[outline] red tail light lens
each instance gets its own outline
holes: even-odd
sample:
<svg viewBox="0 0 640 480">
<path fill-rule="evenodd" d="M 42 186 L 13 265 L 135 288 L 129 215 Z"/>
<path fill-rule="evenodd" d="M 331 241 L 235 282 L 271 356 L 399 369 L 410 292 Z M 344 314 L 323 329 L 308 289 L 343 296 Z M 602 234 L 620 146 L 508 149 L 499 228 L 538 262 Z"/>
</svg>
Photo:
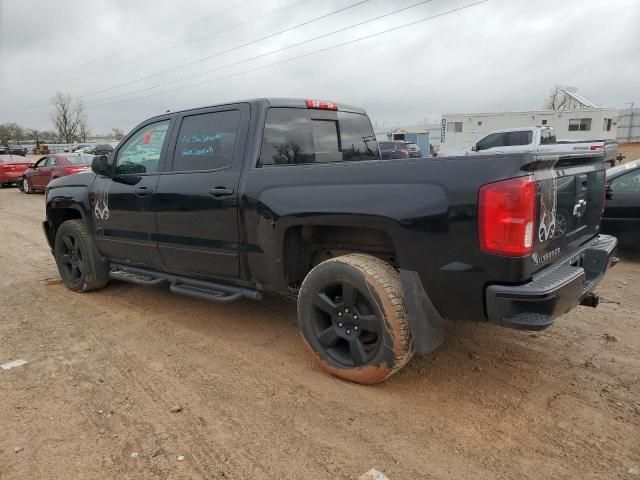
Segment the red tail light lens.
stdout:
<svg viewBox="0 0 640 480">
<path fill-rule="evenodd" d="M 595 150 L 601 150 L 605 147 L 602 145 L 592 145 L 590 148 L 590 150 L 594 151 Z"/>
<path fill-rule="evenodd" d="M 330 110 L 336 111 L 339 109 L 335 103 L 326 101 L 319 100 L 315 100 L 307 99 L 306 104 L 307 108 L 311 109 Z"/>
<path fill-rule="evenodd" d="M 479 189 L 478 222 L 480 245 L 481 250 L 487 253 L 509 256 L 522 256 L 532 253 L 536 216 L 536 198 L 537 186 L 533 177 L 527 176 L 502 181 L 484 185 Z"/>
</svg>

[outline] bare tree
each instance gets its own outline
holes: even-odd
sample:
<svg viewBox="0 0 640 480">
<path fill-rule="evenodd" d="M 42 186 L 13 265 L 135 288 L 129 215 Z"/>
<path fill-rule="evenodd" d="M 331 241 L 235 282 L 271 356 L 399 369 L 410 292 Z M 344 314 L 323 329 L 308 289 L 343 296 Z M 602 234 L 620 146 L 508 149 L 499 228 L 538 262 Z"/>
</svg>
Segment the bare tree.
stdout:
<svg viewBox="0 0 640 480">
<path fill-rule="evenodd" d="M 11 140 L 18 142 L 24 139 L 25 134 L 24 129 L 15 123 L 0 124 L 0 144 L 7 144 Z"/>
<path fill-rule="evenodd" d="M 88 122 L 85 114 L 79 124 L 77 138 L 78 136 L 79 141 L 85 143 L 87 142 L 87 138 L 90 134 L 90 130 L 88 126 Z"/>
<path fill-rule="evenodd" d="M 111 133 L 112 137 L 113 138 L 118 141 L 122 140 L 125 136 L 125 134 L 120 128 L 114 127 L 116 128 L 113 128 Z"/>
<path fill-rule="evenodd" d="M 570 108 L 574 102 L 572 98 L 566 92 L 576 93 L 578 88 L 571 86 L 556 85 L 550 92 L 550 93 L 543 108 L 551 110 L 564 110 Z"/>
<path fill-rule="evenodd" d="M 70 95 L 58 91 L 52 100 L 54 110 L 51 117 L 59 137 L 62 142 L 69 143 L 73 142 L 80 127 L 81 123 L 86 122 L 86 117 L 82 101 L 77 99 L 74 101 Z"/>
</svg>

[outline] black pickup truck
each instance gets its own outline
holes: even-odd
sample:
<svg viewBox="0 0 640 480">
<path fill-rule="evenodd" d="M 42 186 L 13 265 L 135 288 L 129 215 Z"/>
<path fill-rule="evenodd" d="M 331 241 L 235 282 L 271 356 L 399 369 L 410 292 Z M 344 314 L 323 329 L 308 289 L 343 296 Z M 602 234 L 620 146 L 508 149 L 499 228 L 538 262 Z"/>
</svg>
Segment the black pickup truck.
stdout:
<svg viewBox="0 0 640 480">
<path fill-rule="evenodd" d="M 425 159 L 382 160 L 369 118 L 361 108 L 315 100 L 260 99 L 160 115 L 141 123 L 107 156 L 94 157 L 92 171 L 56 179 L 47 188 L 44 230 L 66 287 L 78 292 L 100 289 L 112 278 L 145 285 L 167 282 L 173 292 L 222 302 L 245 298 L 260 300 L 264 292 L 297 298 L 299 325 L 307 349 L 321 368 L 338 377 L 361 383 L 377 383 L 401 368 L 414 354 L 432 351 L 443 341 L 444 319 L 486 321 L 513 328 L 542 329 L 579 304 L 595 307 L 599 298 L 592 291 L 615 261 L 616 238 L 598 234 L 606 188 L 602 153 L 590 152 L 560 156 L 524 154 Z"/>
</svg>

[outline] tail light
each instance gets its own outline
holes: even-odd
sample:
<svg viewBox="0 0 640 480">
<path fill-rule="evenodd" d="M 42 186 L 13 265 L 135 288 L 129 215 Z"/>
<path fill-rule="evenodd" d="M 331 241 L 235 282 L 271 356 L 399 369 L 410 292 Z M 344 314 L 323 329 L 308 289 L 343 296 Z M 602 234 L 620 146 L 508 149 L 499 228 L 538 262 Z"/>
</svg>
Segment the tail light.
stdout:
<svg viewBox="0 0 640 480">
<path fill-rule="evenodd" d="M 604 145 L 592 145 L 590 148 L 590 150 L 594 151 L 597 150 L 602 150 L 604 147 Z"/>
<path fill-rule="evenodd" d="M 68 166 L 64 168 L 64 171 L 66 175 L 71 175 L 77 173 L 86 169 L 88 167 L 82 166 Z"/>
<path fill-rule="evenodd" d="M 306 105 L 308 109 L 331 110 L 336 111 L 339 109 L 335 103 L 327 101 L 306 99 Z"/>
<path fill-rule="evenodd" d="M 478 222 L 480 245 L 481 250 L 487 253 L 509 256 L 523 256 L 529 254 L 533 251 L 533 240 L 536 218 L 536 198 L 537 186 L 533 177 L 528 176 L 510 179 L 485 185 L 480 188 L 478 207 Z"/>
</svg>

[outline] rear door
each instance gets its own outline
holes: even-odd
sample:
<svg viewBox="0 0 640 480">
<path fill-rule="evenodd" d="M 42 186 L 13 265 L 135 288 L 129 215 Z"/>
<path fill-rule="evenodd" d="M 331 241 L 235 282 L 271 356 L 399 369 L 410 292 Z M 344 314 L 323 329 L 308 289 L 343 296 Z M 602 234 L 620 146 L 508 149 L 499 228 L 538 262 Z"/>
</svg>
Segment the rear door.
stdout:
<svg viewBox="0 0 640 480">
<path fill-rule="evenodd" d="M 159 179 L 153 203 L 156 214 L 158 246 L 164 265 L 174 271 L 213 277 L 238 277 L 239 269 L 238 189 L 243 162 L 250 112 L 249 104 L 238 104 L 190 112 L 179 117 L 169 156 L 168 169 Z"/>
</svg>

